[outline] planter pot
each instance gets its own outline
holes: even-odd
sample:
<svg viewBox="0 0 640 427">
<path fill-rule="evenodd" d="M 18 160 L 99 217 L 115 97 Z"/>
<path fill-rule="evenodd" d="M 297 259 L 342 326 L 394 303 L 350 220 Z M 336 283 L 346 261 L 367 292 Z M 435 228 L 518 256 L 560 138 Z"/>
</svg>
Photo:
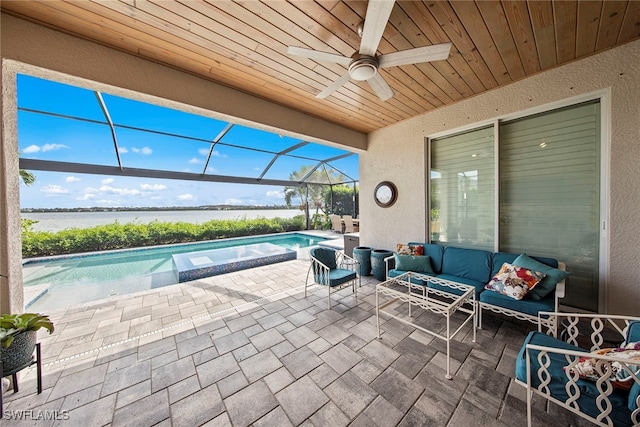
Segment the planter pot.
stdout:
<svg viewBox="0 0 640 427">
<path fill-rule="evenodd" d="M 377 280 L 382 281 L 386 280 L 386 268 L 385 264 L 384 259 L 394 254 L 393 252 L 383 249 L 374 249 L 371 253 L 371 263 L 372 271 L 374 276 Z"/>
<path fill-rule="evenodd" d="M 372 248 L 363 246 L 358 246 L 353 249 L 353 258 L 360 263 L 360 271 L 358 272 L 360 276 L 367 276 L 371 274 L 371 254 Z"/>
<path fill-rule="evenodd" d="M 37 331 L 26 331 L 15 336 L 11 345 L 7 348 L 0 346 L 0 352 L 2 364 L 2 377 L 7 376 L 19 371 L 27 367 L 32 363 L 32 359 L 37 339 Z"/>
</svg>

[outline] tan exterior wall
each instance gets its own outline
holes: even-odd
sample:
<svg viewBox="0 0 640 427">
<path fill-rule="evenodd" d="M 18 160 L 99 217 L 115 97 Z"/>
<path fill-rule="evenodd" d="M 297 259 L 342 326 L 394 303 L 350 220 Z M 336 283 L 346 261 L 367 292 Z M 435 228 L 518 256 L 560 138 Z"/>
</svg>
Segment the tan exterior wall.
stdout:
<svg viewBox="0 0 640 427">
<path fill-rule="evenodd" d="M 383 129 L 370 134 L 367 153 L 360 156 L 360 209 L 362 221 L 360 244 L 391 250 L 398 242 L 425 241 L 427 232 L 425 138 L 441 132 L 495 119 L 598 91 L 609 92 L 610 106 L 603 104 L 602 110 L 610 119 L 610 131 L 602 144 L 609 147 L 608 184 L 605 194 L 609 200 L 608 249 L 605 272 L 606 283 L 603 309 L 610 313 L 640 315 L 640 305 L 637 300 L 640 284 L 636 272 L 640 255 L 640 192 L 638 188 L 640 176 L 640 40 L 523 80 L 510 85 Z M 399 192 L 398 200 L 391 208 L 383 209 L 375 204 L 372 195 L 375 185 L 382 180 L 390 180 L 397 185 Z"/>
</svg>

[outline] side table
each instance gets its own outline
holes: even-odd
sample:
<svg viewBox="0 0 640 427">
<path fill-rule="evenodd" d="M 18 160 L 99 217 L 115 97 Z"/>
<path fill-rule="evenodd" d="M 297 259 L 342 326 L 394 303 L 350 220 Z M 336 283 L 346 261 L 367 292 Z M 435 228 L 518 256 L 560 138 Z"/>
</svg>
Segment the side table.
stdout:
<svg viewBox="0 0 640 427">
<path fill-rule="evenodd" d="M 17 376 L 17 373 L 22 370 L 35 364 L 36 364 L 37 378 L 37 390 L 38 394 L 42 393 L 42 376 L 41 347 L 41 343 L 36 343 L 35 352 L 36 355 L 29 365 L 23 366 L 16 370 L 8 372 L 4 372 L 2 368 L 2 363 L 0 360 L 0 368 L 1 378 L 4 378 L 8 376 L 12 376 L 13 386 L 13 392 L 15 393 L 19 391 Z M 0 388 L 0 417 L 2 417 L 4 413 L 3 408 L 3 394 Z"/>
</svg>

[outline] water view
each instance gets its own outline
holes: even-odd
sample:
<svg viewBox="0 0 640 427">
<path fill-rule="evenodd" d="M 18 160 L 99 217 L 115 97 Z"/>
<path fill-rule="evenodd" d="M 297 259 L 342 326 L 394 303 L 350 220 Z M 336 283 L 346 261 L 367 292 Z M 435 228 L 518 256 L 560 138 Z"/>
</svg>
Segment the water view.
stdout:
<svg viewBox="0 0 640 427">
<path fill-rule="evenodd" d="M 164 222 L 178 222 L 201 223 L 212 220 L 270 218 L 291 218 L 305 213 L 299 209 L 270 209 L 248 210 L 196 210 L 154 211 L 113 211 L 91 212 L 25 212 L 21 214 L 22 218 L 39 221 L 33 227 L 33 231 L 44 231 L 55 232 L 70 228 L 87 228 L 100 225 L 111 224 L 117 220 L 120 224 L 129 223 L 148 223 L 156 220 Z"/>
</svg>

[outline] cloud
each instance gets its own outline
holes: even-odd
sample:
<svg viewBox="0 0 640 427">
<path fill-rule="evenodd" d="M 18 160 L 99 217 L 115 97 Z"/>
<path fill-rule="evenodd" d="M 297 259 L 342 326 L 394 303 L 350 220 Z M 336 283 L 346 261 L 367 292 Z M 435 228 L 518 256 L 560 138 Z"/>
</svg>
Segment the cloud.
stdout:
<svg viewBox="0 0 640 427">
<path fill-rule="evenodd" d="M 131 149 L 132 151 L 139 154 L 148 155 L 152 154 L 152 149 L 146 146 L 141 148 L 133 147 Z"/>
<path fill-rule="evenodd" d="M 68 190 L 58 185 L 48 185 L 43 187 L 42 186 L 41 190 L 43 193 L 50 194 L 68 194 L 69 192 Z"/>
<path fill-rule="evenodd" d="M 199 159 L 195 157 L 194 157 L 188 161 L 190 162 L 188 163 L 193 164 L 199 164 L 203 163 L 203 160 Z"/>
<path fill-rule="evenodd" d="M 209 152 L 209 149 L 201 148 L 202 149 L 198 149 L 198 153 L 203 156 L 208 156 Z"/>
<path fill-rule="evenodd" d="M 46 144 L 42 146 L 42 151 L 44 152 L 56 150 L 66 148 L 71 148 L 67 146 L 62 144 Z"/>
<path fill-rule="evenodd" d="M 178 199 L 182 201 L 188 201 L 193 200 L 196 198 L 191 194 L 185 193 L 187 194 L 182 194 L 178 196 Z"/>
<path fill-rule="evenodd" d="M 104 185 L 99 188 L 100 193 L 101 192 L 110 194 L 123 195 L 128 195 L 130 196 L 135 195 L 139 195 L 140 191 L 136 189 L 120 188 L 113 187 L 106 185 Z"/>
<path fill-rule="evenodd" d="M 82 180 L 81 179 L 74 176 L 69 176 L 65 178 L 65 182 L 70 183 L 78 182 Z"/>
<path fill-rule="evenodd" d="M 243 204 L 242 200 L 238 199 L 230 198 L 225 200 L 224 204 L 233 205 L 239 205 Z"/>
<path fill-rule="evenodd" d="M 36 153 L 40 151 L 40 147 L 36 145 L 31 145 L 22 150 L 25 153 Z"/>
<path fill-rule="evenodd" d="M 85 201 L 95 199 L 96 195 L 94 194 L 89 193 L 85 193 L 77 198 L 76 200 L 83 201 Z"/>
<path fill-rule="evenodd" d="M 163 184 L 140 184 L 140 186 L 143 190 L 152 191 L 159 191 L 166 190 L 167 186 Z"/>
<path fill-rule="evenodd" d="M 69 148 L 71 147 L 61 144 L 45 144 L 41 147 L 37 145 L 31 145 L 22 150 L 25 153 L 36 153 L 41 151 L 44 152 L 52 151 L 65 148 Z"/>
<path fill-rule="evenodd" d="M 101 179 L 101 183 L 105 185 L 109 184 L 114 182 L 114 179 L 112 178 L 106 178 L 102 180 Z"/>
<path fill-rule="evenodd" d="M 125 154 L 129 152 L 129 150 L 125 147 L 118 146 L 118 152 L 121 154 Z"/>
<path fill-rule="evenodd" d="M 274 191 L 268 191 L 266 192 L 266 196 L 272 198 L 284 198 L 284 193 L 280 192 L 282 191 L 272 190 Z"/>
<path fill-rule="evenodd" d="M 212 152 L 212 156 L 217 157 L 225 158 L 229 157 L 227 155 L 223 155 L 217 150 L 213 150 Z"/>
</svg>

